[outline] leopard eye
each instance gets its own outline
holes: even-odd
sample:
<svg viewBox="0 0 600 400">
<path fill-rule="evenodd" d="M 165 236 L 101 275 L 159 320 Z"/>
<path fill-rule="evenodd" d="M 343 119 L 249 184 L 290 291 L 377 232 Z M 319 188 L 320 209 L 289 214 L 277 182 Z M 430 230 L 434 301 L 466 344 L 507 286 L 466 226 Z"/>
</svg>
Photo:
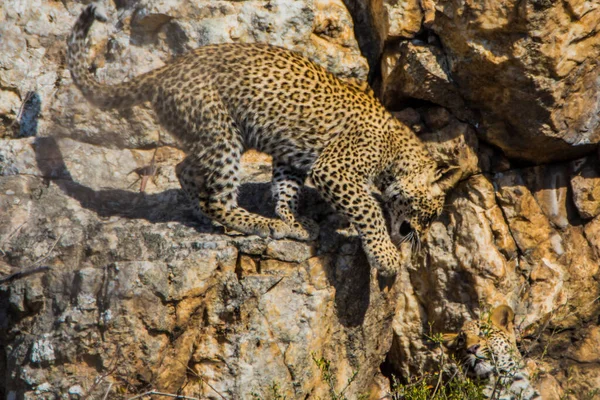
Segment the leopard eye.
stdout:
<svg viewBox="0 0 600 400">
<path fill-rule="evenodd" d="M 465 339 L 463 335 L 460 335 L 457 339 L 457 345 L 460 347 L 464 346 L 465 342 Z"/>
<path fill-rule="evenodd" d="M 405 236 L 409 234 L 412 230 L 412 228 L 409 222 L 405 221 L 403 221 L 400 227 L 399 232 L 402 236 Z"/>
</svg>

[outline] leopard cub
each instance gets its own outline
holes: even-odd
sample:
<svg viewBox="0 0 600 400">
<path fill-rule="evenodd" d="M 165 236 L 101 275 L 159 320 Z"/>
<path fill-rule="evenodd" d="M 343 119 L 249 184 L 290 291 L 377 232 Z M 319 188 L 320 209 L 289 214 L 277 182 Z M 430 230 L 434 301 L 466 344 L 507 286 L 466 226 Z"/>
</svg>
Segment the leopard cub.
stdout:
<svg viewBox="0 0 600 400">
<path fill-rule="evenodd" d="M 517 344 L 514 325 L 514 311 L 507 305 L 502 305 L 493 309 L 488 318 L 483 318 L 478 321 L 466 321 L 458 333 L 447 333 L 443 335 L 445 347 L 456 355 L 467 375 L 484 384 L 483 393 L 486 398 L 501 400 L 541 400 L 541 397 L 530 382 L 528 373 L 523 359 L 517 348 Z"/>
<path fill-rule="evenodd" d="M 400 225 L 404 233 L 415 239 L 442 210 L 446 191 L 459 179 L 458 170 L 444 175 L 412 130 L 391 116 L 370 91 L 353 82 L 346 83 L 304 57 L 289 50 L 264 44 L 225 44 L 205 46 L 182 56 L 166 65 L 116 85 L 104 85 L 95 80 L 88 67 L 88 50 L 86 39 L 94 20 L 107 21 L 96 5 L 90 4 L 79 16 L 68 39 L 67 61 L 74 83 L 89 101 L 104 109 L 129 107 L 144 102 L 151 103 L 161 124 L 184 146 L 188 156 L 176 169 L 182 187 L 199 211 L 231 229 L 264 237 L 312 240 L 319 234 L 316 223 L 297 214 L 299 191 L 309 175 L 323 198 L 352 222 L 358 231 L 370 263 L 385 275 L 393 275 L 399 266 L 401 256 L 389 236 L 382 209 L 382 202 L 399 225 L 393 227 L 393 235 Z M 237 205 L 241 154 L 250 147 L 268 154 L 273 158 L 273 191 L 278 219 L 272 219 L 251 213 Z M 384 196 L 381 204 L 370 192 L 374 184 Z"/>
</svg>

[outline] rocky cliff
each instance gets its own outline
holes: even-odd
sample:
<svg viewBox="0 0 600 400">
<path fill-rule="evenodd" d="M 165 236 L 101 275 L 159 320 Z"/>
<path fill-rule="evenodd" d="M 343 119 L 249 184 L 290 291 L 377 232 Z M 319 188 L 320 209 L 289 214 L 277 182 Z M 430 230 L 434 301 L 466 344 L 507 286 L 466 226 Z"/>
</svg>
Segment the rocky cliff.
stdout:
<svg viewBox="0 0 600 400">
<path fill-rule="evenodd" d="M 394 282 L 381 282 L 368 266 L 354 230 L 307 187 L 302 210 L 321 224 L 321 236 L 313 244 L 242 236 L 194 217 L 178 186 L 173 167 L 184 158 L 176 143 L 157 126 L 148 108 L 102 112 L 88 104 L 74 87 L 65 65 L 65 38 L 83 4 L 72 2 L 5 0 L 0 9 L 0 213 L 0 397 L 14 399 L 128 398 L 153 390 L 199 398 L 328 398 L 332 390 L 354 400 L 362 395 L 380 398 L 390 390 L 390 375 L 405 379 L 431 369 L 439 354 L 424 335 L 456 328 L 489 306 L 507 303 L 516 311 L 522 350 L 544 398 L 587 398 L 600 386 L 600 166 L 597 146 L 600 136 L 600 3 L 581 0 L 549 1 L 338 0 L 154 1 L 122 0 L 108 2 L 109 23 L 93 27 L 92 36 L 95 75 L 103 82 L 118 82 L 158 66 L 189 49 L 215 42 L 269 42 L 299 51 L 344 78 L 367 79 L 387 107 L 419 133 L 437 160 L 461 166 L 464 178 L 448 197 L 445 213 L 433 225 L 418 255 L 404 247 L 405 265 Z M 256 212 L 271 215 L 269 158 L 259 153 L 245 155 L 241 204 Z"/>
</svg>

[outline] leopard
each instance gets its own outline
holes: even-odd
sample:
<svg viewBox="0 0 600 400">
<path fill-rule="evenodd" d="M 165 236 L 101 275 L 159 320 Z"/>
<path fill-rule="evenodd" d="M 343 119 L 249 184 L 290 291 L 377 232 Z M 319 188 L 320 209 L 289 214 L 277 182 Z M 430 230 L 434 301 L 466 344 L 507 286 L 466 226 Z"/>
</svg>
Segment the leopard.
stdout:
<svg viewBox="0 0 600 400">
<path fill-rule="evenodd" d="M 461 361 L 467 375 L 483 385 L 483 394 L 486 398 L 498 400 L 525 400 L 542 399 L 539 393 L 531 383 L 523 358 L 518 350 L 514 323 L 515 313 L 509 305 L 500 305 L 492 310 L 487 316 L 476 321 L 470 320 L 465 322 L 458 333 L 449 333 L 443 334 L 443 343 L 445 348 L 455 355 L 457 360 Z"/>
<path fill-rule="evenodd" d="M 95 21 L 107 22 L 106 13 L 99 4 L 91 3 L 81 12 L 67 38 L 67 64 L 74 84 L 89 102 L 103 110 L 129 108 L 143 103 L 150 104 L 161 126 L 175 138 L 187 155 L 176 167 L 177 178 L 195 210 L 231 230 L 268 239 L 317 240 L 320 228 L 314 220 L 298 215 L 301 188 L 309 179 L 321 197 L 355 227 L 370 264 L 383 276 L 394 276 L 401 262 L 400 241 L 408 237 L 414 242 L 441 213 L 446 193 L 456 184 L 460 175 L 455 167 L 437 164 L 423 143 L 409 127 L 392 116 L 373 94 L 355 79 L 346 82 L 304 56 L 285 48 L 261 43 L 226 43 L 206 45 L 176 57 L 160 67 L 113 85 L 99 82 L 90 67 L 88 34 Z M 240 183 L 240 157 L 250 148 L 272 156 L 272 188 L 276 218 L 271 218 L 250 212 L 239 206 L 237 196 Z"/>
</svg>

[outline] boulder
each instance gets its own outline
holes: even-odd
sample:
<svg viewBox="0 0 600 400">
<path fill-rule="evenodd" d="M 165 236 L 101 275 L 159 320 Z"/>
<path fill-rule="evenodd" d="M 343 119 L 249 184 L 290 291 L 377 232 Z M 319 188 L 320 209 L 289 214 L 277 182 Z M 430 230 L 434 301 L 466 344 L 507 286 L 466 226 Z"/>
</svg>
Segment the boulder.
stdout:
<svg viewBox="0 0 600 400">
<path fill-rule="evenodd" d="M 600 54 L 599 37 L 600 4 L 583 1 L 550 2 L 546 1 L 492 1 L 483 3 L 475 1 L 457 2 L 446 0 L 423 2 L 429 14 L 435 17 L 426 23 L 439 37 L 448 61 L 450 73 L 467 105 L 482 114 L 478 131 L 483 139 L 501 148 L 507 156 L 537 162 L 569 159 L 590 152 L 600 140 L 600 66 L 598 59 Z"/>
<path fill-rule="evenodd" d="M 66 392 L 76 397 L 133 396 L 151 387 L 158 391 L 201 397 L 253 398 L 266 396 L 274 388 L 289 398 L 325 396 L 331 385 L 353 399 L 372 383 L 391 345 L 393 320 L 401 279 L 383 291 L 369 266 L 356 236 L 346 234 L 330 219 L 322 217 L 323 244 L 268 240 L 225 232 L 207 220 L 196 220 L 176 181 L 173 164 L 182 154 L 176 149 L 144 150 L 108 149 L 67 139 L 29 138 L 0 141 L 0 205 L 1 271 L 5 278 L 0 285 L 0 351 L 4 353 L 0 377 L 3 397 L 60 398 Z M 244 159 L 243 201 L 248 208 L 272 213 L 264 199 L 269 196 L 270 160 L 252 155 Z M 140 178 L 136 172 L 141 170 L 155 158 L 157 175 L 149 179 L 144 192 L 139 192 Z M 321 377 L 326 363 L 330 380 Z"/>
<path fill-rule="evenodd" d="M 398 45 L 396 56 L 388 53 L 392 51 L 389 47 L 383 57 L 391 57 L 387 65 L 394 65 L 390 71 L 383 71 L 382 96 L 383 104 L 390 109 L 398 109 L 415 99 L 434 104 L 450 109 L 458 117 L 464 120 L 471 116 L 466 108 L 461 94 L 449 75 L 445 56 L 442 50 L 436 46 L 420 43 L 403 42 Z"/>
</svg>

